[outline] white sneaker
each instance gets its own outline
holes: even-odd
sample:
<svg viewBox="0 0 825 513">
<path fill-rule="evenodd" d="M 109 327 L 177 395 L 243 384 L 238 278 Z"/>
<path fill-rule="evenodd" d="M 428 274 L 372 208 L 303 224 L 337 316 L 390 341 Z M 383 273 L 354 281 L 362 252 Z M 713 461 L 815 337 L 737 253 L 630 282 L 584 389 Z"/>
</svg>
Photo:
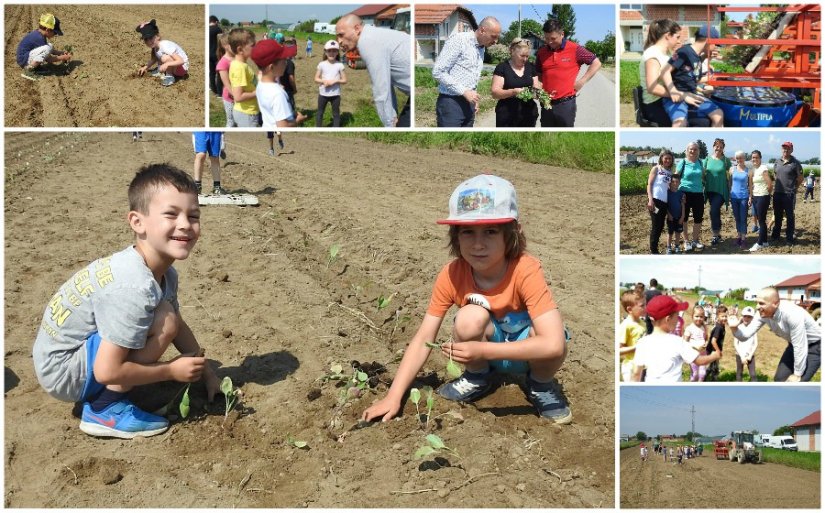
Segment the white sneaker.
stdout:
<svg viewBox="0 0 825 513">
<path fill-rule="evenodd" d="M 748 251 L 751 252 L 756 252 L 763 248 L 762 247 L 757 241 Z"/>
<path fill-rule="evenodd" d="M 693 248 L 698 251 L 704 249 L 704 245 L 700 242 L 698 240 L 694 240 L 692 244 L 693 244 Z"/>
<path fill-rule="evenodd" d="M 685 252 L 689 252 L 693 250 L 693 243 L 689 241 L 686 241 L 685 244 L 685 248 L 684 250 Z"/>
</svg>

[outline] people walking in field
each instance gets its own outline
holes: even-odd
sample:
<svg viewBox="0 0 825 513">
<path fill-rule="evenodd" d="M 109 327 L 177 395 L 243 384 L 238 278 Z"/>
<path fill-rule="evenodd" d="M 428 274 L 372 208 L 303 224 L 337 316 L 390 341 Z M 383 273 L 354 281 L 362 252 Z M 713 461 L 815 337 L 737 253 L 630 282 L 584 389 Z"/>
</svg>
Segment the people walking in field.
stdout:
<svg viewBox="0 0 825 513">
<path fill-rule="evenodd" d="M 705 193 L 704 182 L 704 167 L 699 158 L 699 147 L 697 141 L 689 142 L 686 148 L 686 157 L 676 167 L 676 171 L 681 177 L 681 182 L 679 189 L 685 192 L 686 202 L 685 222 L 693 213 L 692 240 L 688 240 L 686 233 L 685 251 L 701 251 L 705 247 L 700 241 L 701 230 L 704 214 Z"/>
<path fill-rule="evenodd" d="M 36 81 L 42 79 L 45 72 L 45 64 L 62 63 L 72 61 L 72 52 L 57 50 L 49 40 L 63 35 L 60 25 L 60 20 L 50 13 L 45 13 L 40 16 L 37 29 L 33 30 L 25 35 L 18 44 L 16 51 L 16 62 L 23 70 L 21 77 L 29 80 Z"/>
<path fill-rule="evenodd" d="M 360 17 L 352 14 L 344 15 L 337 23 L 335 29 L 341 53 L 357 50 L 368 71 L 372 86 L 373 103 L 384 127 L 410 127 L 410 109 L 411 79 L 410 68 L 411 40 L 409 35 L 403 32 L 364 24 Z M 408 99 L 403 108 L 399 110 L 395 89 L 407 95 Z"/>
<path fill-rule="evenodd" d="M 748 224 L 749 198 L 749 185 L 751 176 L 750 169 L 746 163 L 746 155 L 744 151 L 739 150 L 735 152 L 735 164 L 730 167 L 730 201 L 736 226 L 737 236 L 736 244 L 740 250 L 746 249 L 746 240 Z"/>
<path fill-rule="evenodd" d="M 757 378 L 755 358 L 755 354 L 758 347 L 758 334 L 754 333 L 749 339 L 741 340 L 735 337 L 734 343 L 736 354 L 736 382 L 743 382 L 743 367 L 748 368 L 750 382 L 756 382 Z M 742 324 L 746 327 L 750 325 L 754 318 L 755 310 L 749 306 L 743 309 L 742 314 Z"/>
<path fill-rule="evenodd" d="M 758 314 L 749 325 L 745 325 L 737 318 L 732 317 L 728 320 L 733 336 L 740 340 L 748 340 L 766 324 L 773 333 L 787 341 L 788 345 L 781 357 L 774 376 L 774 381 L 780 382 L 785 381 L 793 382 L 810 381 L 821 365 L 821 326 L 807 311 L 789 301 L 780 301 L 778 291 L 772 287 L 766 287 L 757 294 L 757 309 Z"/>
<path fill-rule="evenodd" d="M 237 126 L 233 118 L 234 108 L 234 100 L 231 93 L 231 84 L 229 78 L 229 70 L 235 55 L 229 43 L 229 34 L 219 34 L 217 37 L 217 52 L 218 60 L 215 67 L 219 82 L 222 84 L 221 96 L 224 107 L 226 121 L 225 126 L 229 128 Z"/>
<path fill-rule="evenodd" d="M 716 351 L 707 355 L 701 355 L 678 336 L 672 334 L 678 318 L 678 312 L 686 310 L 688 306 L 687 302 L 680 303 L 674 300 L 671 296 L 659 295 L 648 301 L 646 309 L 648 316 L 652 318 L 654 327 L 653 333 L 644 337 L 637 343 L 634 361 L 634 370 L 633 381 L 640 381 L 644 372 L 646 382 L 677 382 L 682 381 L 682 364 L 687 363 L 696 363 L 700 365 L 705 365 L 717 360 L 722 356 Z"/>
<path fill-rule="evenodd" d="M 640 455 L 642 463 L 644 463 L 648 458 L 648 449 L 644 443 L 640 443 Z"/>
<path fill-rule="evenodd" d="M 136 386 L 172 380 L 186 383 L 204 380 L 210 402 L 219 389 L 219 383 L 193 333 L 181 316 L 178 301 L 178 277 L 172 263 L 189 257 L 200 235 L 200 211 L 194 182 L 185 172 L 165 164 L 143 166 L 128 187 L 129 206 L 128 223 L 135 235 L 135 243 L 112 255 L 96 260 L 73 275 L 48 302 L 34 345 L 32 355 L 38 381 L 51 396 L 63 401 L 82 403 L 80 430 L 92 436 L 126 438 L 157 435 L 169 428 L 167 419 L 140 410 L 126 396 Z M 182 355 L 166 362 L 159 361 L 171 344 Z"/>
<path fill-rule="evenodd" d="M 668 213 L 668 191 L 673 173 L 674 159 L 673 153 L 667 149 L 662 149 L 658 159 L 658 164 L 651 168 L 647 182 L 647 209 L 651 218 L 651 229 L 649 241 L 649 247 L 651 254 L 659 254 L 659 243 Z"/>
<path fill-rule="evenodd" d="M 574 127 L 576 115 L 576 97 L 587 82 L 591 80 L 601 67 L 601 62 L 591 51 L 565 37 L 563 25 L 560 20 L 554 18 L 546 21 L 542 28 L 545 45 L 536 52 L 536 68 L 544 91 L 552 97 L 550 109 L 541 108 L 541 127 Z M 579 78 L 577 78 L 582 65 L 588 65 L 588 70 Z"/>
<path fill-rule="evenodd" d="M 786 243 L 792 246 L 795 242 L 795 213 L 796 195 L 798 188 L 802 183 L 804 174 L 801 164 L 792 154 L 794 147 L 792 142 L 786 141 L 781 144 L 781 155 L 774 165 L 775 178 L 773 199 L 774 215 L 774 224 L 771 236 L 771 242 L 779 241 L 784 217 L 786 219 Z"/>
<path fill-rule="evenodd" d="M 457 257 L 446 265 L 439 274 L 423 321 L 407 348 L 386 397 L 369 407 L 363 414 L 364 421 L 380 418 L 387 422 L 400 411 L 402 398 L 431 353 L 428 343 L 435 341 L 445 315 L 453 305 L 458 307 L 450 341 L 440 345 L 442 355 L 464 365 L 465 370 L 460 377 L 438 388 L 439 395 L 452 401 L 473 402 L 492 390 L 492 373 L 498 371 L 525 375 L 525 394 L 541 416 L 558 424 L 571 423 L 573 416 L 555 381 L 555 375 L 566 358 L 568 338 L 561 314 L 545 279 L 541 264 L 536 258 L 525 252 L 526 238 L 521 228 L 516 191 L 510 182 L 494 175 L 479 175 L 461 183 L 449 198 L 449 217 L 438 222 L 449 225 L 450 254 Z M 503 292 L 490 295 L 493 290 Z"/>
<path fill-rule="evenodd" d="M 698 305 L 694 305 L 692 312 L 692 322 L 685 328 L 683 338 L 689 345 L 701 355 L 707 355 L 706 346 L 708 340 L 705 322 L 706 318 L 704 308 Z M 700 382 L 704 381 L 708 366 L 690 362 L 691 373 L 690 382 Z"/>
<path fill-rule="evenodd" d="M 275 156 L 276 154 L 274 147 L 274 140 L 277 135 L 279 148 L 282 150 L 285 148 L 282 133 L 279 131 L 267 131 L 268 146 L 269 144 L 268 155 L 271 156 Z"/>
<path fill-rule="evenodd" d="M 814 202 L 814 193 L 816 178 L 813 170 L 811 170 L 805 178 L 805 191 L 803 199 L 803 203 L 807 202 L 808 198 L 810 197 L 811 202 Z"/>
<path fill-rule="evenodd" d="M 315 126 L 320 128 L 323 124 L 323 119 L 327 104 L 331 107 L 332 127 L 340 127 L 340 117 L 341 85 L 348 83 L 344 65 L 338 60 L 339 54 L 339 46 L 336 40 L 330 40 L 325 43 L 324 48 L 325 58 L 317 66 L 314 80 L 319 86 L 319 91 L 317 101 L 316 121 Z"/>
<path fill-rule="evenodd" d="M 140 33 L 143 43 L 151 49 L 149 61 L 138 70 L 138 75 L 142 76 L 148 73 L 153 77 L 160 78 L 161 86 L 172 86 L 176 80 L 188 76 L 189 64 L 189 58 L 183 49 L 173 41 L 162 39 L 156 21 L 152 19 L 137 26 L 136 31 Z"/>
<path fill-rule="evenodd" d="M 306 116 L 299 112 L 293 112 L 287 94 L 277 80 L 283 73 L 287 63 L 287 59 L 295 55 L 296 47 L 289 47 L 281 45 L 274 40 L 268 39 L 258 43 L 252 48 L 250 56 L 259 69 L 261 76 L 255 92 L 264 128 L 272 129 L 278 127 L 295 127 L 305 122 Z"/>
<path fill-rule="evenodd" d="M 251 67 L 247 64 L 247 60 L 251 58 L 252 50 L 255 44 L 255 34 L 248 29 L 236 28 L 229 31 L 229 44 L 234 57 L 230 65 L 228 75 L 230 86 L 230 92 L 234 102 L 232 117 L 237 127 L 260 127 L 260 112 L 256 92 L 257 78 Z"/>
<path fill-rule="evenodd" d="M 501 23 L 495 17 L 484 17 L 474 32 L 455 32 L 446 41 L 434 64 L 432 76 L 439 83 L 438 90 L 439 94 L 436 103 L 437 127 L 457 128 L 472 127 L 479 108 L 480 99 L 477 88 L 483 67 L 485 49 L 498 42 L 501 32 Z"/>
<path fill-rule="evenodd" d="M 313 42 L 310 36 L 307 37 L 307 38 L 305 50 L 305 57 L 308 59 L 312 58 L 313 46 Z"/>
<path fill-rule="evenodd" d="M 767 165 L 762 163 L 762 153 L 758 150 L 754 150 L 751 154 L 751 172 L 749 176 L 750 201 L 755 209 L 758 225 L 758 241 L 748 250 L 751 252 L 756 252 L 769 246 L 768 237 L 768 232 L 767 215 L 774 187 L 774 178 L 772 169 Z"/>
<path fill-rule="evenodd" d="M 519 97 L 525 90 L 541 88 L 535 66 L 528 60 L 531 52 L 531 44 L 529 40 L 515 37 L 509 46 L 510 58 L 498 64 L 494 70 L 491 87 L 491 94 L 494 99 L 498 100 L 495 108 L 497 127 L 535 127 L 539 114 L 536 102 L 531 93 L 529 101 L 523 101 Z"/>
</svg>

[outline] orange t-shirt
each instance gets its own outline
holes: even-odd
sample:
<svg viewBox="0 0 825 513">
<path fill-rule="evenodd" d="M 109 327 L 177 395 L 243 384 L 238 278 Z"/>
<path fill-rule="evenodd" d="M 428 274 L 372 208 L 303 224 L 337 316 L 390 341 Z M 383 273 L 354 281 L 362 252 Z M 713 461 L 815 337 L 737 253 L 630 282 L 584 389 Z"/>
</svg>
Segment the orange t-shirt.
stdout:
<svg viewBox="0 0 825 513">
<path fill-rule="evenodd" d="M 436 280 L 426 313 L 437 317 L 443 318 L 452 305 L 462 307 L 467 304 L 465 297 L 471 293 L 482 294 L 490 304 L 493 316 L 498 320 L 503 319 L 508 313 L 527 311 L 532 320 L 552 309 L 556 309 L 557 305 L 546 282 L 540 261 L 531 255 L 524 253 L 520 257 L 509 262 L 507 272 L 499 284 L 491 289 L 482 290 L 474 282 L 471 266 L 462 258 L 457 258 L 443 267 Z"/>
</svg>

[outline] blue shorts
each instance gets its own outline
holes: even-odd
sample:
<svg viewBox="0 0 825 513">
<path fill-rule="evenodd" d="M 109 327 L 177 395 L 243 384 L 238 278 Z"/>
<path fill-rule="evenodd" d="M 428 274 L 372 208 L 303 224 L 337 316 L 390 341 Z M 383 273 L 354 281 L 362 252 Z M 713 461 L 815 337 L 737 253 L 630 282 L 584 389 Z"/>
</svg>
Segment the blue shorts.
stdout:
<svg viewBox="0 0 825 513">
<path fill-rule="evenodd" d="M 80 401 L 86 401 L 98 395 L 105 387 L 105 386 L 97 382 L 93 373 L 94 364 L 101 340 L 99 333 L 93 332 L 87 339 L 85 343 L 87 355 L 87 363 L 86 382 L 81 396 Z"/>
<path fill-rule="evenodd" d="M 669 97 L 665 97 L 662 104 L 664 108 L 671 120 L 673 122 L 679 119 L 687 119 L 689 106 L 686 102 L 673 102 Z M 709 100 L 705 100 L 703 103 L 694 109 L 691 109 L 691 112 L 695 112 L 698 117 L 707 117 L 714 111 L 720 109 L 716 104 Z"/>
<path fill-rule="evenodd" d="M 532 322 L 527 312 L 513 312 L 508 314 L 500 321 L 491 316 L 491 320 L 494 326 L 494 334 L 489 342 L 503 343 L 524 340 L 528 338 Z M 528 362 L 524 360 L 491 360 L 489 364 L 491 368 L 498 372 L 517 374 L 526 374 L 529 370 Z M 564 329 L 565 343 L 570 339 L 566 326 Z"/>
<path fill-rule="evenodd" d="M 221 146 L 222 132 L 194 132 L 193 137 L 194 153 L 208 153 L 209 156 L 214 157 L 218 157 L 221 150 Z"/>
</svg>

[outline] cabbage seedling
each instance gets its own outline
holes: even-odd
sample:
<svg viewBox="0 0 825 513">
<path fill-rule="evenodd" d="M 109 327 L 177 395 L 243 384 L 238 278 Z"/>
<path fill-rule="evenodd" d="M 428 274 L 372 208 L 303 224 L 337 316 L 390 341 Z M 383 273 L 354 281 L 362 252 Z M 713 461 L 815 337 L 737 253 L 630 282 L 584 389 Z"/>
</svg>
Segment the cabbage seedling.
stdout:
<svg viewBox="0 0 825 513">
<path fill-rule="evenodd" d="M 188 394 L 190 385 L 187 384 L 179 405 L 179 411 L 183 419 L 187 418 L 190 412 L 190 399 Z"/>
<path fill-rule="evenodd" d="M 330 247 L 329 252 L 328 259 L 326 267 L 328 268 L 337 258 L 338 254 L 340 250 L 340 244 L 336 243 Z"/>
<path fill-rule="evenodd" d="M 386 297 L 382 295 L 377 299 L 377 306 L 378 310 L 381 310 L 385 308 L 390 304 L 392 296 Z"/>
<path fill-rule="evenodd" d="M 308 444 L 306 441 L 302 441 L 294 439 L 291 435 L 288 435 L 287 440 L 288 444 L 300 449 L 308 448 Z"/>
<path fill-rule="evenodd" d="M 427 409 L 426 414 L 426 420 L 424 423 L 424 429 L 427 430 L 429 426 L 431 415 L 435 400 L 432 387 L 427 386 L 422 389 L 426 395 L 426 405 Z M 421 391 L 415 387 L 410 390 L 409 400 L 415 405 L 418 420 L 421 423 L 422 412 L 419 408 L 419 403 L 421 399 Z"/>
<path fill-rule="evenodd" d="M 420 459 L 443 450 L 458 456 L 458 454 L 455 450 L 450 448 L 445 445 L 441 438 L 434 434 L 430 434 L 425 437 L 427 444 L 417 449 L 414 455 L 415 459 Z"/>
<path fill-rule="evenodd" d="M 446 367 L 446 373 L 449 377 L 454 379 L 460 377 L 462 373 L 460 366 L 453 360 L 452 355 L 452 351 L 450 351 L 449 356 L 449 361 Z M 432 342 L 425 342 L 426 347 L 441 349 L 442 346 L 440 344 Z"/>
<path fill-rule="evenodd" d="M 225 403 L 226 407 L 225 412 L 225 418 L 235 405 L 238 398 L 238 392 L 234 389 L 231 377 L 227 376 L 222 379 L 220 386 L 220 389 L 223 394 L 225 398 Z"/>
</svg>

